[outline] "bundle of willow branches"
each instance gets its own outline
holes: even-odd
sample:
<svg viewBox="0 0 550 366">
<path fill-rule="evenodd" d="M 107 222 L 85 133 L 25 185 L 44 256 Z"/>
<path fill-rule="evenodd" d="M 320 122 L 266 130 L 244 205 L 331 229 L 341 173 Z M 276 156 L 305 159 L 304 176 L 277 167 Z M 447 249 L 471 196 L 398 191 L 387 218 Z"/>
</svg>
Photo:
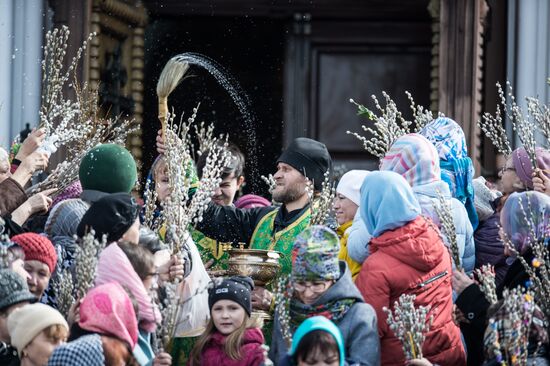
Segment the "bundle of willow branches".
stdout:
<svg viewBox="0 0 550 366">
<path fill-rule="evenodd" d="M 331 211 L 335 195 L 335 189 L 334 184 L 331 180 L 329 171 L 325 172 L 325 173 L 321 191 L 318 197 L 314 197 L 310 207 L 311 213 L 310 225 L 326 225 L 328 219 Z"/>
<path fill-rule="evenodd" d="M 197 184 L 195 180 L 194 164 L 191 153 L 190 129 L 195 119 L 198 107 L 193 109 L 193 113 L 186 123 L 180 122 L 179 126 L 175 126 L 173 116 L 169 115 L 168 123 L 164 137 L 166 148 L 165 158 L 167 166 L 168 182 L 170 190 L 170 194 L 164 205 L 163 213 L 171 239 L 169 244 L 174 255 L 180 253 L 190 236 L 188 230 L 191 224 L 195 224 L 202 221 L 204 212 L 208 206 L 215 191 L 221 182 L 221 176 L 225 167 L 229 165 L 232 156 L 227 150 L 227 141 L 221 144 L 216 140 L 208 151 L 206 162 L 201 179 Z"/>
<path fill-rule="evenodd" d="M 56 289 L 56 297 L 58 308 L 62 314 L 67 315 L 70 308 L 76 300 L 84 298 L 89 289 L 93 287 L 96 274 L 97 266 L 100 252 L 105 248 L 107 240 L 105 235 L 101 241 L 95 238 L 95 232 L 92 230 L 77 242 L 74 270 L 74 276 L 69 268 L 65 268 L 58 273 L 58 279 Z"/>
<path fill-rule="evenodd" d="M 441 230 L 445 236 L 451 256 L 458 271 L 462 271 L 461 259 L 459 251 L 455 225 L 454 222 L 452 208 L 449 200 L 447 200 L 438 190 L 437 194 L 438 198 L 438 205 L 433 205 L 440 221 Z"/>
<path fill-rule="evenodd" d="M 491 304 L 497 304 L 498 300 L 496 289 L 495 274 L 493 265 L 484 265 L 480 268 L 474 270 L 477 280 L 479 286 L 487 300 Z"/>
<path fill-rule="evenodd" d="M 416 104 L 411 94 L 406 90 L 407 99 L 409 99 L 414 121 L 410 121 L 406 120 L 398 109 L 395 101 L 383 90 L 382 94 L 386 102 L 385 108 L 381 106 L 379 101 L 375 95 L 371 96 L 374 102 L 377 112 L 373 111 L 350 98 L 350 103 L 355 104 L 358 109 L 357 115 L 366 117 L 373 122 L 373 128 L 363 125 L 362 128 L 366 133 L 372 135 L 370 138 L 354 132 L 347 131 L 347 133 L 352 135 L 359 139 L 363 144 L 364 148 L 371 154 L 380 158 L 383 158 L 396 139 L 407 134 L 420 131 L 425 125 L 431 122 L 434 118 L 431 111 L 421 106 Z M 414 129 L 410 128 L 414 123 Z"/>
<path fill-rule="evenodd" d="M 420 306 L 417 308 L 414 303 L 416 296 L 404 294 L 394 304 L 393 311 L 385 307 L 382 309 L 387 315 L 387 323 L 396 336 L 401 341 L 406 360 L 418 359 L 422 359 L 422 346 L 425 340 L 426 335 L 430 328 L 433 321 L 433 317 L 428 317 L 430 306 L 426 307 Z"/>
</svg>

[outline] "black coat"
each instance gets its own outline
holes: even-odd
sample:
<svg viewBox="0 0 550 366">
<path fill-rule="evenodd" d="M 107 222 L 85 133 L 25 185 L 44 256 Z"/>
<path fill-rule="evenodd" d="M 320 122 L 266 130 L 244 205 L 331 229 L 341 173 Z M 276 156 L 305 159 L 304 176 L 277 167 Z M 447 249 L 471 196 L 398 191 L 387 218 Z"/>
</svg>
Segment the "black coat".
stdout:
<svg viewBox="0 0 550 366">
<path fill-rule="evenodd" d="M 17 352 L 15 348 L 3 342 L 0 342 L 0 365 L 10 366 L 13 365 L 19 365 L 20 361 Z"/>
<path fill-rule="evenodd" d="M 250 240 L 257 225 L 263 217 L 274 210 L 279 210 L 275 218 L 274 227 L 274 233 L 284 229 L 300 217 L 305 210 L 309 208 L 309 204 L 303 208 L 289 212 L 287 212 L 285 206 L 278 208 L 273 206 L 247 209 L 239 209 L 232 206 L 222 206 L 210 203 L 207 209 L 203 214 L 203 221 L 197 224 L 196 229 L 211 238 L 221 242 L 230 242 L 234 244 L 243 243 L 250 244 Z"/>
</svg>

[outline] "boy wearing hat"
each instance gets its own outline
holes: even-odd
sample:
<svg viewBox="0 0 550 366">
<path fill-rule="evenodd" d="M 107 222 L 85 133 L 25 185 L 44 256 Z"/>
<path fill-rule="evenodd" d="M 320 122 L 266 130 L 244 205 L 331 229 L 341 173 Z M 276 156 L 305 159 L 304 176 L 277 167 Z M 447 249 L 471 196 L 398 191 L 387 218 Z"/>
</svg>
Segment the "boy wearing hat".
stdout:
<svg viewBox="0 0 550 366">
<path fill-rule="evenodd" d="M 292 266 L 290 257 L 290 253 L 294 240 L 299 233 L 309 226 L 311 214 L 310 203 L 306 188 L 308 180 L 312 182 L 315 191 L 320 192 L 325 173 L 331 169 L 331 157 L 326 147 L 323 143 L 307 138 L 296 138 L 282 154 L 277 161 L 277 170 L 274 176 L 276 186 L 272 194 L 273 200 L 281 203 L 281 207 L 263 207 L 244 210 L 229 206 L 210 205 L 204 215 L 204 219 L 196 228 L 210 237 L 223 242 L 242 243 L 247 243 L 250 248 L 274 250 L 283 253 L 281 274 L 289 274 Z M 264 288 L 257 286 L 254 291 L 252 298 L 252 304 L 255 309 L 269 310 L 272 302 L 272 294 Z"/>
</svg>

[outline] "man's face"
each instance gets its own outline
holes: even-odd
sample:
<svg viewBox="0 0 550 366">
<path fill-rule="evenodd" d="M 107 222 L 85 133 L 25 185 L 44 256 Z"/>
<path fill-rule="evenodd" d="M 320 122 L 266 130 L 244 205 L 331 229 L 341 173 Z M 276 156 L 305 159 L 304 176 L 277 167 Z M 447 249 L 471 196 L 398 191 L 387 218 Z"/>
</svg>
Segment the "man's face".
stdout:
<svg viewBox="0 0 550 366">
<path fill-rule="evenodd" d="M 244 180 L 244 176 L 236 177 L 234 173 L 232 173 L 225 177 L 222 181 L 219 186 L 215 191 L 212 200 L 215 204 L 223 206 L 227 206 L 232 204 L 237 191 L 238 191 L 242 184 Z"/>
<path fill-rule="evenodd" d="M 304 195 L 306 194 L 306 178 L 297 170 L 288 164 L 280 162 L 277 166 L 277 171 L 274 176 L 276 186 L 272 194 L 273 199 L 277 202 L 284 203 L 288 203 L 296 201 Z"/>
</svg>

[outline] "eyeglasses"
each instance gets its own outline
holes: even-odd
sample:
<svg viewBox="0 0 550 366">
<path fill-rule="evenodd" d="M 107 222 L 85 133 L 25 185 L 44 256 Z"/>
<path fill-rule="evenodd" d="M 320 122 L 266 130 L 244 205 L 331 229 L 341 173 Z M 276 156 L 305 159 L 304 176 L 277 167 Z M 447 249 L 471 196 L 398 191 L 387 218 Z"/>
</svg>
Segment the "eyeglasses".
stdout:
<svg viewBox="0 0 550 366">
<path fill-rule="evenodd" d="M 308 284 L 306 283 L 308 282 L 295 282 L 293 288 L 298 292 L 304 292 L 308 287 L 312 292 L 317 293 L 323 292 L 332 284 L 329 282 L 316 282 Z"/>
</svg>

